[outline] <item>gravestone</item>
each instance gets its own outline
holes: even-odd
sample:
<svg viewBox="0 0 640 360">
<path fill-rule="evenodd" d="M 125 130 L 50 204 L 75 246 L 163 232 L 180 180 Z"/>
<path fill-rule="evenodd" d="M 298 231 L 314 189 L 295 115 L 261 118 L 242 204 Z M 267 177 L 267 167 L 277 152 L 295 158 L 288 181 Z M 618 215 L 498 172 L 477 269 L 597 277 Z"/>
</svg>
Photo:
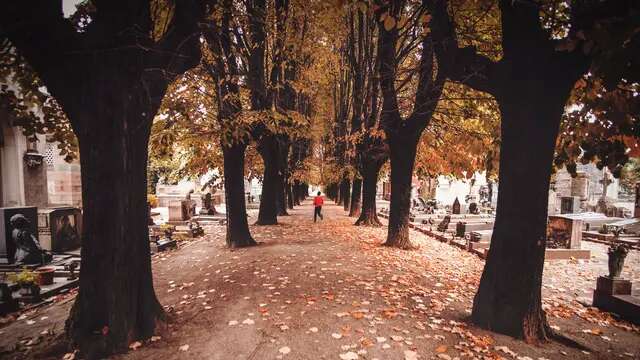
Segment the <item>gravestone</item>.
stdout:
<svg viewBox="0 0 640 360">
<path fill-rule="evenodd" d="M 479 211 L 478 206 L 476 202 L 472 202 L 469 206 L 469 213 L 472 214 L 479 214 Z"/>
<path fill-rule="evenodd" d="M 556 192 L 554 190 L 550 189 L 548 195 L 548 215 L 554 215 L 558 213 L 558 209 L 557 198 Z"/>
<path fill-rule="evenodd" d="M 547 248 L 562 249 L 581 249 L 582 232 L 583 224 L 582 220 L 561 216 L 549 216 L 547 228 Z"/>
<path fill-rule="evenodd" d="M 169 221 L 185 221 L 190 218 L 189 214 L 191 206 L 191 200 L 174 200 L 169 203 Z"/>
<path fill-rule="evenodd" d="M 601 276 L 597 278 L 596 288 L 593 294 L 593 306 L 606 311 L 618 314 L 620 317 L 636 324 L 640 324 L 640 298 L 632 295 L 632 285 L 631 281 L 619 278 L 612 278 L 608 276 Z"/>
<path fill-rule="evenodd" d="M 580 211 L 580 198 L 575 196 L 570 196 L 568 197 L 562 197 L 561 200 L 561 214 L 567 214 L 576 213 Z"/>
<path fill-rule="evenodd" d="M 589 188 L 589 180 L 587 172 L 578 171 L 575 178 L 572 178 L 571 183 L 571 196 L 579 198 L 581 200 L 585 200 L 588 198 Z"/>
<path fill-rule="evenodd" d="M 56 208 L 42 209 L 38 211 L 38 226 L 39 240 L 43 249 L 55 252 L 62 252 L 79 248 L 81 245 L 82 223 L 82 214 L 80 209 L 75 207 L 58 207 Z"/>
<path fill-rule="evenodd" d="M 452 208 L 452 213 L 455 214 L 460 214 L 461 212 L 461 205 L 457 197 L 456 197 L 453 203 Z"/>
<path fill-rule="evenodd" d="M 213 202 L 212 195 L 211 193 L 207 193 L 202 196 L 202 207 L 200 210 L 199 214 L 202 215 L 215 215 L 216 211 Z"/>
<path fill-rule="evenodd" d="M 11 217 L 17 214 L 22 214 L 29 222 L 29 231 L 35 236 L 37 241 L 38 234 L 37 223 L 37 207 L 7 207 L 3 208 L 0 208 L 0 264 L 14 263 L 14 256 L 16 251 L 16 247 L 12 239 L 12 231 L 14 230 L 10 223 Z"/>
<path fill-rule="evenodd" d="M 437 230 L 438 228 L 438 231 L 444 232 L 446 231 L 451 220 L 451 216 L 448 215 L 444 217 L 444 218 L 438 225 Z"/>
</svg>

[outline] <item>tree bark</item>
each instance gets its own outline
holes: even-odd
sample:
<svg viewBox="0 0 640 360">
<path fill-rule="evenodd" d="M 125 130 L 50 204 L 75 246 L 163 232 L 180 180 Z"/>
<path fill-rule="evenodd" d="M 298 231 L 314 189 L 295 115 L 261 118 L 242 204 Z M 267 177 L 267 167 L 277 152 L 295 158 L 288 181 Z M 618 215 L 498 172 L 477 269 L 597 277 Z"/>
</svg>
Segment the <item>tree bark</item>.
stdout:
<svg viewBox="0 0 640 360">
<path fill-rule="evenodd" d="M 92 132 L 78 132 L 81 154 L 83 203 L 85 204 L 83 215 L 83 240 L 81 252 L 81 271 L 79 292 L 66 323 L 66 330 L 73 342 L 87 358 L 99 358 L 115 352 L 126 351 L 129 343 L 135 339 L 151 337 L 158 321 L 164 318 L 164 312 L 155 295 L 152 280 L 147 220 L 146 173 L 148 154 L 147 146 L 151 121 L 139 120 L 146 108 L 139 103 L 123 100 L 119 109 L 109 108 L 104 103 L 94 102 L 89 106 L 96 110 L 89 115 L 92 120 Z"/>
<path fill-rule="evenodd" d="M 409 222 L 412 178 L 417 148 L 417 139 L 403 138 L 389 139 L 391 174 L 391 193 L 389 218 L 387 239 L 383 245 L 397 247 L 403 249 L 412 249 L 416 247 L 410 242 L 409 233 Z"/>
<path fill-rule="evenodd" d="M 342 181 L 342 189 L 343 193 L 342 198 L 342 204 L 344 211 L 348 211 L 351 197 L 350 190 L 351 192 L 351 183 L 349 179 L 350 178 L 345 177 Z"/>
<path fill-rule="evenodd" d="M 278 186 L 277 188 L 278 174 L 277 149 L 274 137 L 266 134 L 259 142 L 258 150 L 263 160 L 264 166 L 263 182 L 259 208 L 258 219 L 255 225 L 273 225 L 277 224 L 277 196 Z"/>
<path fill-rule="evenodd" d="M 294 180 L 293 190 L 294 200 L 294 205 L 300 205 L 303 198 L 304 200 L 302 190 L 303 192 L 303 184 L 300 183 L 299 180 Z"/>
<path fill-rule="evenodd" d="M 496 219 L 490 248 L 478 291 L 475 297 L 472 316 L 474 323 L 491 330 L 521 338 L 528 342 L 545 341 L 550 333 L 545 314 L 541 307 L 541 286 L 546 243 L 547 203 L 552 163 L 558 130 L 566 99 L 546 89 L 550 82 L 535 80 L 528 83 L 519 83 L 518 88 L 526 87 L 525 95 L 515 90 L 513 95 L 498 99 L 502 117 L 499 179 L 500 183 Z"/>
<path fill-rule="evenodd" d="M 294 202 L 292 186 L 287 180 L 286 184 L 286 188 L 287 202 L 288 209 L 293 209 L 294 207 Z"/>
<path fill-rule="evenodd" d="M 361 206 L 362 184 L 363 183 L 362 179 L 358 178 L 354 178 L 352 185 L 351 202 L 350 201 L 349 217 L 360 217 Z"/>
<path fill-rule="evenodd" d="M 382 165 L 374 162 L 367 162 L 363 168 L 362 206 L 361 213 L 355 225 L 370 226 L 383 226 L 377 216 L 376 201 L 377 186 L 379 171 Z"/>
<path fill-rule="evenodd" d="M 278 216 L 288 216 L 287 207 L 286 190 L 285 179 L 284 175 L 280 173 L 278 176 L 277 185 L 277 206 Z"/>
<path fill-rule="evenodd" d="M 226 242 L 229 247 L 236 248 L 258 245 L 252 237 L 249 230 L 247 216 L 245 199 L 244 178 L 244 157 L 246 145 L 241 143 L 240 144 L 222 145 L 224 161 L 224 174 L 225 196 L 227 221 L 226 232 Z"/>
</svg>

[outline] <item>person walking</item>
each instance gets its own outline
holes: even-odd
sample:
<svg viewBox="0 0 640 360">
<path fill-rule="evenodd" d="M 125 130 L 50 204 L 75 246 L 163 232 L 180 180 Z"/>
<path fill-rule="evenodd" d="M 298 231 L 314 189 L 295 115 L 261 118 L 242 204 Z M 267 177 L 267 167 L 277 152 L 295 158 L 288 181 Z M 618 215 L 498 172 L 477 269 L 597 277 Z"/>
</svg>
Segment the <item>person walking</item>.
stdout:
<svg viewBox="0 0 640 360">
<path fill-rule="evenodd" d="M 318 191 L 316 196 L 315 196 L 313 201 L 314 207 L 314 224 L 316 221 L 318 216 L 322 220 L 323 220 L 323 216 L 321 212 L 323 203 L 324 201 L 320 191 Z"/>
</svg>

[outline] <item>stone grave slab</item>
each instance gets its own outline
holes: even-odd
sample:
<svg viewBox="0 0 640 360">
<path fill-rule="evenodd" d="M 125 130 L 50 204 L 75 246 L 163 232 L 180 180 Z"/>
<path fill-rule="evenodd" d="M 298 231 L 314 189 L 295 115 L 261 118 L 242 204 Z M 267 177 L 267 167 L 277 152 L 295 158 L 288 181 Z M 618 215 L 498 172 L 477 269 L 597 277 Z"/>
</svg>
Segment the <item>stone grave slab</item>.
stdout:
<svg viewBox="0 0 640 360">
<path fill-rule="evenodd" d="M 597 231 L 582 231 L 582 235 L 583 239 L 590 239 L 608 242 L 612 241 L 615 237 L 614 234 L 604 234 L 600 233 Z"/>
<path fill-rule="evenodd" d="M 189 210 L 192 204 L 192 200 L 172 200 L 169 204 L 168 210 L 169 216 L 168 223 L 172 224 L 173 223 L 181 223 L 189 220 L 190 216 L 190 212 Z"/>
<path fill-rule="evenodd" d="M 493 230 L 477 230 L 470 232 L 470 241 L 473 242 L 487 242 L 487 243 L 491 241 Z"/>
<path fill-rule="evenodd" d="M 561 215 L 553 215 L 548 217 L 547 232 L 547 247 L 551 248 L 580 249 L 582 237 L 582 220 L 563 216 Z"/>
<path fill-rule="evenodd" d="M 576 249 L 563 249 L 561 248 L 557 249 L 553 249 L 547 248 L 545 251 L 545 261 L 550 260 L 560 260 L 581 259 L 590 259 L 591 255 L 590 250 Z"/>
<path fill-rule="evenodd" d="M 606 276 L 600 276 L 597 280 L 596 290 L 594 290 L 593 299 L 593 306 L 594 306 L 606 311 L 618 314 L 620 317 L 636 324 L 640 324 L 640 297 L 632 295 L 632 286 L 629 280 L 614 278 L 613 279 Z"/>
</svg>

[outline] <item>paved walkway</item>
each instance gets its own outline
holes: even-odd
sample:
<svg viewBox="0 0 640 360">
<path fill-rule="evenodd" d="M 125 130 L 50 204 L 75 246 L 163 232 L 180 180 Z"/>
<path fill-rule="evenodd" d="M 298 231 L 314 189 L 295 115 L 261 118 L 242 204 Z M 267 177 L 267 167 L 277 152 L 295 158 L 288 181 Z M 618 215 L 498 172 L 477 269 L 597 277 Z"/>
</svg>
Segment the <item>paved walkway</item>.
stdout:
<svg viewBox="0 0 640 360">
<path fill-rule="evenodd" d="M 474 255 L 414 232 L 412 239 L 422 247 L 416 251 L 403 251 L 378 246 L 386 233 L 386 228 L 364 228 L 352 226 L 354 219 L 346 217 L 341 207 L 325 205 L 325 221 L 313 224 L 311 204 L 307 203 L 280 218 L 281 226 L 252 226 L 252 233 L 261 246 L 233 251 L 224 247 L 224 227 L 211 226 L 205 238 L 188 243 L 177 250 L 156 255 L 153 260 L 155 287 L 159 298 L 173 320 L 158 333 L 158 337 L 117 358 L 138 359 L 444 359 L 466 358 L 511 359 L 631 359 L 640 357 L 640 331 L 607 315 L 580 305 L 572 293 L 574 286 L 565 278 L 588 278 L 584 271 L 585 264 L 567 261 L 549 266 L 545 274 L 545 306 L 550 310 L 550 323 L 564 334 L 588 346 L 592 351 L 585 352 L 553 343 L 533 347 L 514 339 L 482 330 L 467 323 L 473 297 L 484 262 Z M 35 337 L 44 330 L 60 333 L 68 304 L 48 306 L 2 329 L 0 345 L 9 346 L 15 334 L 21 331 Z M 14 353 L 9 358 L 22 356 Z"/>
</svg>

